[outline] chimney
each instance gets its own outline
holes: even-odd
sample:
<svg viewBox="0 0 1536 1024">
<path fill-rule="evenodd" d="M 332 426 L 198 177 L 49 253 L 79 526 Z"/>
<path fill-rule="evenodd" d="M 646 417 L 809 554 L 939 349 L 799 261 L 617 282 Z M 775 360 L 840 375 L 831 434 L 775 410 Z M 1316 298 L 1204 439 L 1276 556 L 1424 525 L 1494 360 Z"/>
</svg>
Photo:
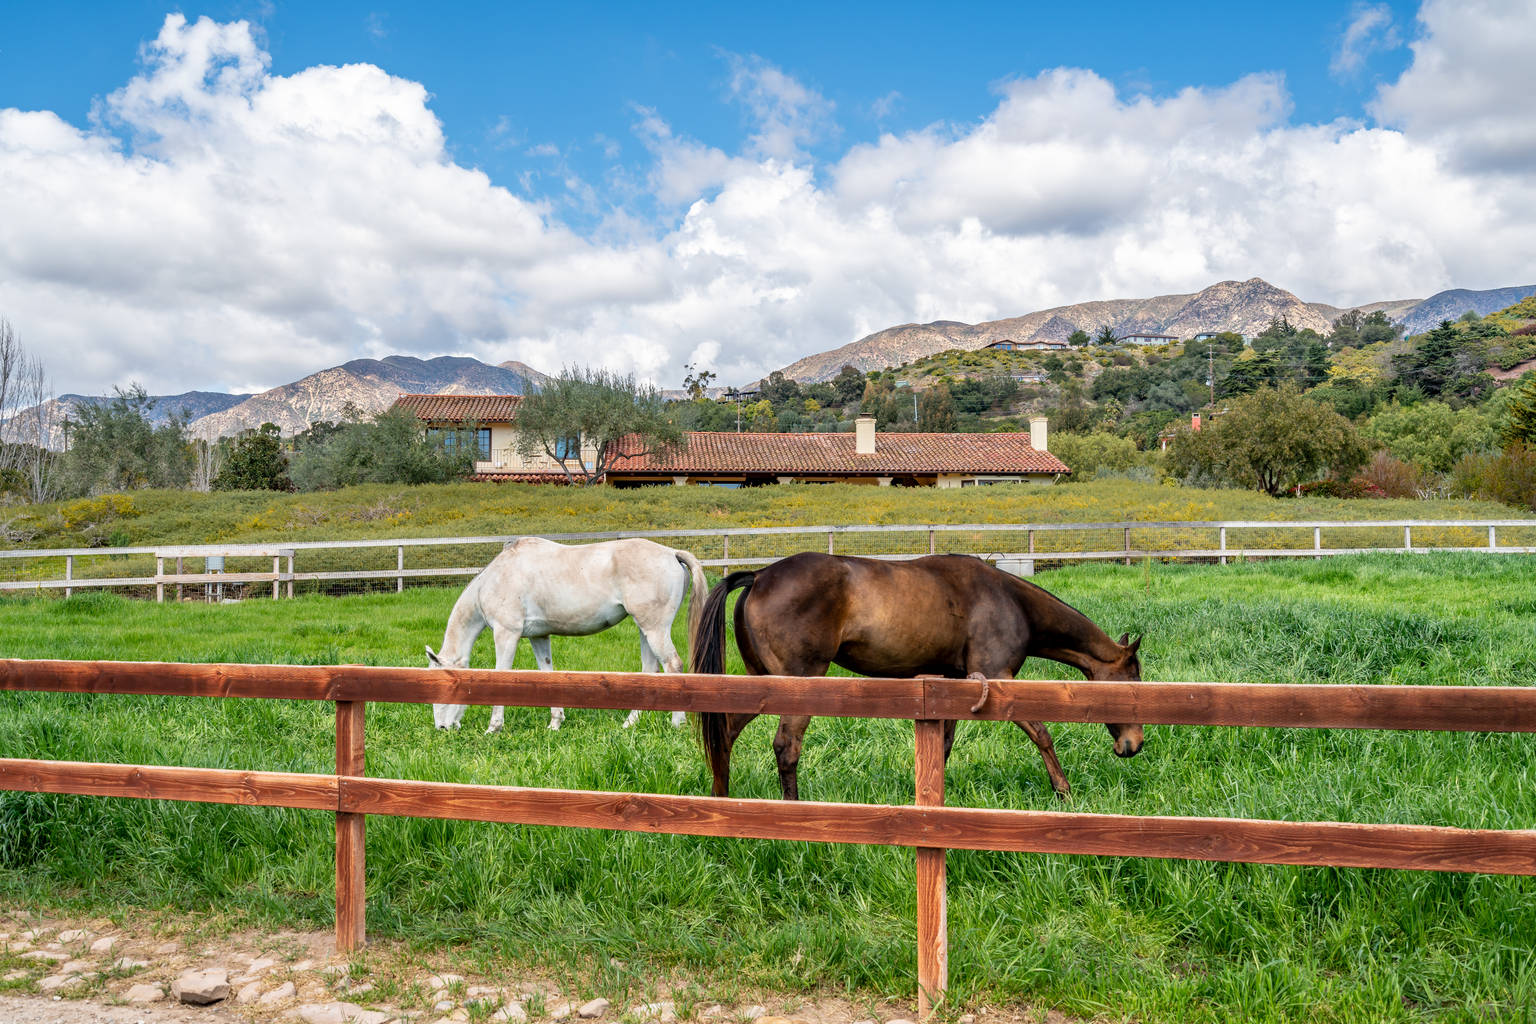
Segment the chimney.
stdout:
<svg viewBox="0 0 1536 1024">
<path fill-rule="evenodd" d="M 861 416 L 855 420 L 855 454 L 876 454 L 875 430 L 876 422 L 875 417 Z"/>
<path fill-rule="evenodd" d="M 1030 443 L 1033 448 L 1041 452 L 1047 451 L 1047 418 L 1043 416 L 1035 416 L 1030 418 Z"/>
<path fill-rule="evenodd" d="M 1194 432 L 1200 432 L 1202 427 L 1202 420 L 1200 414 L 1194 413 L 1191 418 L 1191 430 Z"/>
</svg>

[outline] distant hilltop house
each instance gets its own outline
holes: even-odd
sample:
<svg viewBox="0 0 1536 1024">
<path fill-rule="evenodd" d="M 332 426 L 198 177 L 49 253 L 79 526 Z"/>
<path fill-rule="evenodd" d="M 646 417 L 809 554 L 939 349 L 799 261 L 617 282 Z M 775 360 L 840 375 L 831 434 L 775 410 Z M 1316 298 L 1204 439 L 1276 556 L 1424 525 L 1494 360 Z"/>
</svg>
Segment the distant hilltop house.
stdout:
<svg viewBox="0 0 1536 1024">
<path fill-rule="evenodd" d="M 852 433 L 766 433 L 686 432 L 684 446 L 671 453 L 636 453 L 621 457 L 605 477 L 614 486 L 699 484 L 732 487 L 794 482 L 811 483 L 849 482 L 880 486 L 926 486 L 953 488 L 1009 483 L 1050 483 L 1072 471 L 1047 450 L 1047 418 L 1033 417 L 1029 431 L 985 434 L 876 432 L 873 417 L 859 417 Z M 446 444 L 456 444 L 471 429 L 475 446 L 474 481 L 563 483 L 567 479 L 558 462 L 546 455 L 526 459 L 518 454 L 515 414 L 521 396 L 411 395 L 400 395 L 393 408 L 410 410 Z M 590 466 L 597 451 L 583 438 L 571 437 L 567 448 Z"/>
<path fill-rule="evenodd" d="M 1040 339 L 1023 342 L 1006 339 L 1002 339 L 983 346 L 983 350 L 1002 351 L 1050 350 L 1065 350 L 1071 347 L 1068 343 L 1061 341 L 1053 341 Z"/>
<path fill-rule="evenodd" d="M 1159 345 L 1170 344 L 1179 340 L 1176 336 L 1158 333 L 1144 332 L 1132 332 L 1118 337 L 1117 341 L 1124 343 L 1140 345 Z"/>
</svg>

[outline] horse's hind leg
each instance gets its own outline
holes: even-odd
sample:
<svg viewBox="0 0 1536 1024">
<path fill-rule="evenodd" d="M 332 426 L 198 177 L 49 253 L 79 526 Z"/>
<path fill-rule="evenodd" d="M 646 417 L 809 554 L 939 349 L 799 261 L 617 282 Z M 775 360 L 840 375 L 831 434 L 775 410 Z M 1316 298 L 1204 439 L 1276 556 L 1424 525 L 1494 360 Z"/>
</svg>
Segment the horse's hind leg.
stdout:
<svg viewBox="0 0 1536 1024">
<path fill-rule="evenodd" d="M 553 671 L 553 664 L 551 646 L 551 639 L 548 635 L 540 637 L 530 637 L 530 645 L 533 651 L 538 669 L 546 672 Z M 565 717 L 564 708 L 551 707 L 551 715 L 548 728 L 552 730 L 558 730 L 563 722 Z"/>
<path fill-rule="evenodd" d="M 712 774 L 712 795 L 718 797 L 729 796 L 729 771 L 731 751 L 741 732 L 757 715 L 753 714 L 705 714 L 700 716 L 708 749 L 710 733 L 715 724 L 719 723 L 720 730 L 718 751 L 709 754 L 708 759 Z"/>
<path fill-rule="evenodd" d="M 515 657 L 516 647 L 521 635 L 519 631 L 508 629 L 495 630 L 495 669 L 506 670 L 511 668 Z M 504 724 L 505 710 L 504 706 L 495 706 L 492 711 L 486 734 L 493 734 L 502 730 Z"/>
<path fill-rule="evenodd" d="M 805 732 L 811 719 L 809 716 L 782 716 L 773 743 L 783 798 L 787 800 L 798 800 L 797 770 Z"/>
<path fill-rule="evenodd" d="M 671 617 L 664 622 L 647 625 L 640 625 L 642 662 L 651 659 L 643 671 L 652 672 L 681 673 L 685 667 L 672 641 L 671 632 Z M 671 714 L 672 726 L 680 728 L 686 724 L 686 713 L 674 710 Z M 639 712 L 632 712 L 632 717 L 637 717 Z"/>
<path fill-rule="evenodd" d="M 1050 733 L 1043 722 L 1014 722 L 1024 731 L 1035 744 L 1041 753 L 1052 787 L 1059 797 L 1065 798 L 1070 795 L 1070 785 L 1055 753 Z"/>
<path fill-rule="evenodd" d="M 642 631 L 640 641 L 642 671 L 646 673 L 658 673 L 661 668 L 661 663 L 648 642 L 644 632 Z M 637 723 L 641 715 L 641 710 L 636 709 L 630 711 L 623 725 L 623 729 L 629 729 Z"/>
</svg>

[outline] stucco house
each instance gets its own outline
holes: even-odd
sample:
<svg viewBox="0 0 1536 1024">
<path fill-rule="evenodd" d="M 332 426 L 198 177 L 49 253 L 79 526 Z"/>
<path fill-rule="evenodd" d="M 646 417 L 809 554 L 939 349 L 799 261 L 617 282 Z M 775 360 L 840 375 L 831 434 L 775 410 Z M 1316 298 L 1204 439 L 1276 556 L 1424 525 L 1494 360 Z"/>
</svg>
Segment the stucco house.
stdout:
<svg viewBox="0 0 1536 1024">
<path fill-rule="evenodd" d="M 987 434 L 875 432 L 875 419 L 861 416 L 853 433 L 771 433 L 687 432 L 684 446 L 672 453 L 636 453 L 619 459 L 605 477 L 614 486 L 702 484 L 731 487 L 794 482 L 844 482 L 883 486 L 933 486 L 951 488 L 1018 482 L 1050 483 L 1072 471 L 1047 450 L 1046 417 L 1033 418 L 1030 431 Z M 527 460 L 516 452 L 515 414 L 520 396 L 401 395 L 394 407 L 410 410 L 449 444 L 471 430 L 477 447 L 473 480 L 515 482 L 564 482 L 566 478 L 557 461 L 544 454 Z M 592 446 L 573 437 L 569 444 L 590 464 L 596 453 Z"/>
</svg>

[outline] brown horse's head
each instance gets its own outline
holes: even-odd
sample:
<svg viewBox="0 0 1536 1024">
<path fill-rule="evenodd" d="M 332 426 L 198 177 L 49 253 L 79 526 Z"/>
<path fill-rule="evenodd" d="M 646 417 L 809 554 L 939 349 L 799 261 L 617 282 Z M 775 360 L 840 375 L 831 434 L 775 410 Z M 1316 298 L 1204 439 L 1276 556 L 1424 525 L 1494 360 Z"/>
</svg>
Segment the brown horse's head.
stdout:
<svg viewBox="0 0 1536 1024">
<path fill-rule="evenodd" d="M 1107 664 L 1097 678 L 1108 681 L 1140 681 L 1141 670 L 1137 653 L 1142 637 L 1131 640 L 1128 633 L 1122 635 L 1119 641 L 1121 652 L 1119 658 Z M 1139 724 L 1109 723 L 1107 727 L 1112 737 L 1114 751 L 1117 756 L 1129 758 L 1136 755 L 1144 745 L 1143 726 Z"/>
</svg>

